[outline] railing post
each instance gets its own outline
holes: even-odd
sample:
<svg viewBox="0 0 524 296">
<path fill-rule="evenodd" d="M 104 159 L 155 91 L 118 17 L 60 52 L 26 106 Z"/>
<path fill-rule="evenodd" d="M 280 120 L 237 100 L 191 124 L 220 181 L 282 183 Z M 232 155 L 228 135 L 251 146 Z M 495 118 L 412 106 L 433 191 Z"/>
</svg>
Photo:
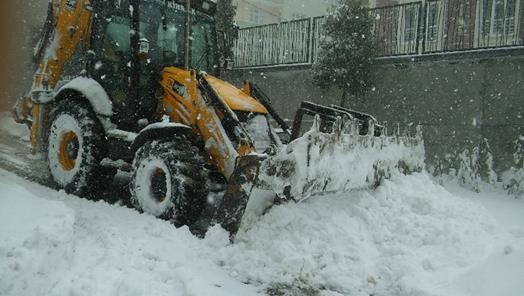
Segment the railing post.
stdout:
<svg viewBox="0 0 524 296">
<path fill-rule="evenodd" d="M 515 45 L 523 45 L 523 41 L 521 37 L 521 30 L 522 14 L 523 10 L 522 5 L 523 4 L 521 0 L 517 0 L 516 2 L 515 11 L 515 25 L 514 23 L 515 28 L 514 33 L 515 31 Z"/>
<path fill-rule="evenodd" d="M 278 44 L 278 49 L 277 64 L 282 64 L 284 52 L 284 32 L 282 22 L 279 22 L 278 25 L 278 38 L 277 36 Z"/>
<path fill-rule="evenodd" d="M 420 12 L 421 10 L 422 24 L 418 26 L 422 30 L 418 33 L 421 34 L 422 43 L 422 47 L 420 52 L 418 53 L 422 55 L 426 52 L 426 47 L 425 49 L 426 43 L 426 35 L 428 27 L 427 26 L 428 2 L 426 1 L 421 3 Z"/>
<path fill-rule="evenodd" d="M 312 17 L 310 18 L 309 19 L 309 23 L 308 28 L 309 32 L 308 37 L 308 63 L 312 65 L 314 61 L 313 60 L 313 47 L 314 29 L 314 18 Z"/>
</svg>

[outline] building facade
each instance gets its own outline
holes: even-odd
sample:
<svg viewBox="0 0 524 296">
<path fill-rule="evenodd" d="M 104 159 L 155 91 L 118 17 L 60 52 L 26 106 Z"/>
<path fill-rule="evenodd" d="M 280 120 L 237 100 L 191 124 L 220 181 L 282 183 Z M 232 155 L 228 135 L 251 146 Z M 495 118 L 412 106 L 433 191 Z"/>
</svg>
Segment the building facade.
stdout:
<svg viewBox="0 0 524 296">
<path fill-rule="evenodd" d="M 394 54 L 398 52 L 415 53 L 413 45 L 424 38 L 424 48 L 419 47 L 417 51 L 427 51 L 434 52 L 460 50 L 501 46 L 521 43 L 524 36 L 524 22 L 519 21 L 524 11 L 524 7 L 521 0 L 427 0 L 420 1 L 395 0 L 372 0 L 371 5 L 374 9 L 378 19 L 375 29 L 375 34 L 385 55 Z M 421 27 L 426 31 L 420 33 Z"/>
<path fill-rule="evenodd" d="M 337 0 L 284 0 L 282 4 L 282 16 L 283 20 L 293 20 L 326 15 L 328 9 L 335 5 L 337 2 Z"/>
<path fill-rule="evenodd" d="M 236 13 L 236 22 L 241 28 L 274 23 L 279 23 L 282 19 L 282 0 L 234 0 L 233 3 L 237 8 Z"/>
<path fill-rule="evenodd" d="M 236 19 L 237 23 L 241 28 L 282 22 L 292 20 L 325 15 L 328 9 L 334 5 L 339 0 L 252 0 L 234 0 L 233 2 L 237 9 L 237 14 Z"/>
</svg>

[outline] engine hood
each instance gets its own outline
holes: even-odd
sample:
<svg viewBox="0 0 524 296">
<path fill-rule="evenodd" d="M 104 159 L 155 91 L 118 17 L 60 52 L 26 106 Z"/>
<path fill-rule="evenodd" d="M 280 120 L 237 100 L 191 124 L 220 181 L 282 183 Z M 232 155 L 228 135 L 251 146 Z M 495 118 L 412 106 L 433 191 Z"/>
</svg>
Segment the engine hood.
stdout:
<svg viewBox="0 0 524 296">
<path fill-rule="evenodd" d="M 250 112 L 262 114 L 267 114 L 268 110 L 258 101 L 245 93 L 241 90 L 237 88 L 229 83 L 219 79 L 210 75 L 206 75 L 205 77 L 209 84 L 229 107 L 234 111 L 246 112 Z"/>
</svg>

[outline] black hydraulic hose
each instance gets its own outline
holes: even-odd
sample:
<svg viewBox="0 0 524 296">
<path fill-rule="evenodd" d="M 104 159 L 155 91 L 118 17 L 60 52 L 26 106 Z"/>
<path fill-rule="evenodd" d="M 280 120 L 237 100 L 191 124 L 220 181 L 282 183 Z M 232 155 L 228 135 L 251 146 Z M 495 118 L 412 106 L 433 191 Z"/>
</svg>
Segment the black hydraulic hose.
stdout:
<svg viewBox="0 0 524 296">
<path fill-rule="evenodd" d="M 278 113 L 273 107 L 269 98 L 257 85 L 249 81 L 249 85 L 252 93 L 251 95 L 256 99 L 267 109 L 269 113 L 275 120 L 284 131 L 285 132 L 290 135 L 291 134 L 290 129 L 288 125 L 285 121 Z"/>
</svg>

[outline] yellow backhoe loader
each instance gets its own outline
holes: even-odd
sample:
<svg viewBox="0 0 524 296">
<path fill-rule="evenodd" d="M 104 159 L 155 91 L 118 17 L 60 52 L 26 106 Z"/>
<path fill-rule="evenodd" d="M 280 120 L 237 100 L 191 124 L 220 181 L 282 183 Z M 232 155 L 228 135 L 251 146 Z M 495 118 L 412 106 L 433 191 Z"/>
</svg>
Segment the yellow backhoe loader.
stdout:
<svg viewBox="0 0 524 296">
<path fill-rule="evenodd" d="M 223 197 L 212 218 L 212 222 L 220 224 L 233 235 L 237 232 L 253 187 L 271 188 L 282 199 L 301 199 L 316 193 L 372 185 L 394 168 L 420 169 L 420 161 L 413 161 L 413 147 L 420 147 L 420 139 L 399 136 L 385 137 L 385 130 L 372 116 L 334 106 L 327 107 L 303 102 L 291 130 L 272 108 L 269 99 L 255 84 L 246 82 L 242 90 L 212 75 L 220 72 L 216 46 L 217 35 L 214 18 L 216 3 L 212 0 L 51 0 L 42 38 L 36 47 L 34 56 L 35 68 L 34 82 L 29 92 L 17 102 L 14 113 L 18 122 L 27 124 L 31 129 L 32 151 L 46 156 L 52 180 L 69 193 L 80 194 L 103 190 L 118 170 L 133 172 L 130 187 L 132 205 L 140 210 L 172 221 L 177 225 L 190 225 L 196 222 L 205 207 L 210 190 L 220 192 Z M 364 176 L 357 182 L 339 171 L 333 172 L 311 164 L 333 157 L 333 153 L 364 147 L 373 153 L 369 165 L 371 174 Z M 314 116 L 313 130 L 300 137 L 304 116 Z M 409 147 L 406 153 L 383 153 L 388 147 Z M 289 145 L 283 144 L 277 131 L 292 140 Z M 297 153 L 303 144 L 308 148 L 303 154 Z M 355 165 L 353 159 L 346 164 Z M 356 168 L 345 167 L 348 172 Z"/>
</svg>

